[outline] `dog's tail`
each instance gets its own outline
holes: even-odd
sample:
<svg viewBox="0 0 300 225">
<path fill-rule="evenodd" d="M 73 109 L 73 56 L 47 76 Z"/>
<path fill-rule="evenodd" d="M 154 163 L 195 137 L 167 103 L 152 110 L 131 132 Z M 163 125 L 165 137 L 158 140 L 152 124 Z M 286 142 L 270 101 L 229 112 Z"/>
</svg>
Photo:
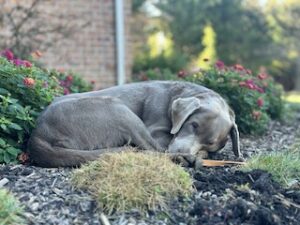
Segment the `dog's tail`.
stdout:
<svg viewBox="0 0 300 225">
<path fill-rule="evenodd" d="M 239 132 L 236 124 L 234 122 L 234 124 L 231 129 L 230 132 L 230 134 L 232 142 L 232 149 L 236 157 L 238 158 L 242 157 L 240 150 L 239 136 Z"/>
<path fill-rule="evenodd" d="M 36 165 L 42 167 L 46 167 L 50 168 L 57 167 L 75 167 L 80 165 L 89 161 L 95 160 L 102 154 L 110 152 L 118 152 L 122 151 L 126 149 L 126 147 L 113 148 L 93 150 L 89 151 L 85 150 L 70 149 L 54 146 L 52 146 L 47 142 L 37 137 L 32 137 L 34 138 L 30 138 L 28 145 L 29 155 L 30 160 Z"/>
</svg>

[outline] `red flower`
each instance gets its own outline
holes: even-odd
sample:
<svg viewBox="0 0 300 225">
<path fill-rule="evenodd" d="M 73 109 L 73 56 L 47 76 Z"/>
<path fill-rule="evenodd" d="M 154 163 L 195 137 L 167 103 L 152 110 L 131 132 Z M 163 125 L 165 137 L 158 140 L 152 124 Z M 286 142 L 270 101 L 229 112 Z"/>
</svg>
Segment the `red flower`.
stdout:
<svg viewBox="0 0 300 225">
<path fill-rule="evenodd" d="M 73 80 L 73 76 L 71 75 L 69 75 L 66 77 L 66 81 L 72 82 Z"/>
<path fill-rule="evenodd" d="M 225 65 L 223 61 L 219 60 L 215 63 L 215 67 L 220 70 L 224 69 L 225 67 Z"/>
<path fill-rule="evenodd" d="M 261 73 L 256 76 L 261 80 L 264 80 L 268 78 L 268 75 L 265 73 Z"/>
<path fill-rule="evenodd" d="M 8 49 L 7 49 L 1 52 L 2 57 L 3 56 L 8 60 L 13 60 L 14 59 L 14 55 L 12 51 Z"/>
<path fill-rule="evenodd" d="M 23 60 L 23 65 L 26 67 L 32 67 L 32 63 L 26 60 Z"/>
<path fill-rule="evenodd" d="M 183 78 L 187 76 L 187 74 L 184 70 L 180 70 L 177 74 L 177 75 L 179 78 Z"/>
<path fill-rule="evenodd" d="M 257 103 L 258 106 L 261 107 L 263 106 L 264 102 L 262 98 L 258 98 Z"/>
<path fill-rule="evenodd" d="M 34 86 L 35 82 L 35 80 L 31 78 L 25 77 L 27 78 L 24 78 L 23 82 L 25 86 L 30 87 Z"/>
<path fill-rule="evenodd" d="M 259 120 L 261 116 L 261 112 L 259 111 L 254 111 L 253 110 L 252 115 L 255 120 Z"/>
<path fill-rule="evenodd" d="M 233 68 L 236 70 L 241 71 L 245 70 L 245 69 L 242 65 L 238 64 L 236 64 L 236 66 L 235 64 Z"/>
</svg>

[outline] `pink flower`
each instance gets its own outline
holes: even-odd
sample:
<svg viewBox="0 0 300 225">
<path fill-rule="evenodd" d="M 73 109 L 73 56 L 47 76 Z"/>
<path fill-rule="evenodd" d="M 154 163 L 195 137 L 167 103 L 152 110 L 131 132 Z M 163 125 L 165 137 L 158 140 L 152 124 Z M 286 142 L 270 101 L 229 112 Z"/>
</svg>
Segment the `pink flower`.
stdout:
<svg viewBox="0 0 300 225">
<path fill-rule="evenodd" d="M 66 82 L 63 80 L 61 80 L 60 82 L 59 80 L 60 86 L 65 87 L 66 83 L 65 85 Z"/>
<path fill-rule="evenodd" d="M 24 66 L 30 68 L 28 67 L 32 67 L 32 63 L 26 60 L 23 60 L 23 64 Z"/>
<path fill-rule="evenodd" d="M 249 69 L 246 69 L 246 74 L 247 74 L 251 75 L 252 73 L 253 72 Z"/>
<path fill-rule="evenodd" d="M 16 66 L 20 66 L 24 65 L 23 62 L 23 60 L 19 59 L 14 59 L 13 62 Z"/>
<path fill-rule="evenodd" d="M 257 103 L 258 106 L 261 107 L 263 106 L 264 102 L 262 98 L 258 98 Z"/>
<path fill-rule="evenodd" d="M 258 86 L 257 85 L 256 90 L 260 93 L 264 93 L 265 92 L 264 89 Z"/>
<path fill-rule="evenodd" d="M 268 78 L 268 75 L 265 73 L 261 73 L 256 76 L 261 80 L 264 80 Z"/>
<path fill-rule="evenodd" d="M 252 89 L 256 89 L 256 85 L 255 85 L 253 80 L 249 79 L 247 81 L 246 79 L 246 83 L 245 81 L 247 87 L 249 87 L 247 88 L 254 90 Z"/>
<path fill-rule="evenodd" d="M 34 86 L 35 82 L 36 81 L 32 78 L 31 78 L 25 77 L 27 78 L 24 78 L 23 82 L 25 86 L 30 87 Z"/>
<path fill-rule="evenodd" d="M 1 52 L 2 57 L 3 56 L 8 60 L 13 60 L 14 59 L 14 55 L 12 51 L 8 49 L 7 49 Z"/>
<path fill-rule="evenodd" d="M 225 67 L 225 65 L 223 61 L 219 60 L 215 63 L 215 67 L 220 70 L 224 69 Z"/>
<path fill-rule="evenodd" d="M 64 93 L 63 91 L 64 95 L 66 95 L 70 94 L 70 90 L 68 88 L 64 88 Z"/>
</svg>

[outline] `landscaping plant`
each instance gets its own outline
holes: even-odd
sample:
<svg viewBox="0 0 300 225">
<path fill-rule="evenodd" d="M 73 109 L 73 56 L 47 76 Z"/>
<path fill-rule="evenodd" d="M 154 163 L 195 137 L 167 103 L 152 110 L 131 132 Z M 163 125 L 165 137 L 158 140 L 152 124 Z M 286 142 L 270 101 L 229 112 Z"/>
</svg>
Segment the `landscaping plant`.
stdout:
<svg viewBox="0 0 300 225">
<path fill-rule="evenodd" d="M 22 218 L 21 217 L 23 210 L 20 206 L 18 201 L 7 191 L 4 189 L 0 189 L 0 225 L 7 225 L 24 224 L 24 222 Z"/>
<path fill-rule="evenodd" d="M 11 51 L 6 50 L 1 53 L 0 60 L 0 141 L 0 163 L 16 162 L 19 154 L 26 149 L 26 143 L 31 132 L 35 125 L 35 121 L 40 112 L 57 96 L 74 92 L 91 90 L 92 87 L 84 82 L 77 75 L 75 76 L 69 74 L 65 75 L 55 70 L 52 71 L 34 66 L 30 61 L 15 58 Z"/>
<path fill-rule="evenodd" d="M 280 85 L 275 82 L 271 76 L 264 72 L 262 72 L 255 74 L 251 71 L 238 64 L 233 66 L 226 66 L 222 61 L 218 61 L 207 70 L 200 70 L 199 72 L 191 74 L 183 70 L 180 71 L 176 74 L 171 74 L 158 69 L 140 72 L 139 80 L 180 80 L 193 82 L 207 87 L 215 91 L 225 98 L 236 114 L 236 121 L 241 132 L 245 134 L 262 134 L 266 129 L 270 119 L 281 119 L 284 108 L 284 103 L 282 99 L 283 91 Z"/>
</svg>

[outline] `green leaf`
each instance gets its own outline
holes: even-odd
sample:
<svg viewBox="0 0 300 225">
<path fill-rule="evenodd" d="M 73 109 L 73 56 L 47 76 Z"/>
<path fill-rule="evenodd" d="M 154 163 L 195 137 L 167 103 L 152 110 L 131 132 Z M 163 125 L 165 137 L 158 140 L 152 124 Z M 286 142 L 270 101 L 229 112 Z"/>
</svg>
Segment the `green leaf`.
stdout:
<svg viewBox="0 0 300 225">
<path fill-rule="evenodd" d="M 0 88 L 0 94 L 6 94 L 4 95 L 9 94 L 9 91 L 3 88 Z"/>
<path fill-rule="evenodd" d="M 5 146 L 6 142 L 1 138 L 0 139 L 0 146 Z"/>
<path fill-rule="evenodd" d="M 7 131 L 7 126 L 5 124 L 1 124 L 0 127 L 5 131 Z"/>
<path fill-rule="evenodd" d="M 17 124 L 13 123 L 11 123 L 10 125 L 9 123 L 9 128 L 11 128 L 17 130 L 22 130 L 22 127 Z"/>
<path fill-rule="evenodd" d="M 8 163 L 12 160 L 9 158 L 11 158 L 9 154 L 10 153 L 5 152 L 3 157 L 3 161 L 6 163 Z"/>
<path fill-rule="evenodd" d="M 21 151 L 19 149 L 12 147 L 8 147 L 6 150 L 9 154 L 15 157 L 17 157 L 17 156 Z"/>
</svg>

